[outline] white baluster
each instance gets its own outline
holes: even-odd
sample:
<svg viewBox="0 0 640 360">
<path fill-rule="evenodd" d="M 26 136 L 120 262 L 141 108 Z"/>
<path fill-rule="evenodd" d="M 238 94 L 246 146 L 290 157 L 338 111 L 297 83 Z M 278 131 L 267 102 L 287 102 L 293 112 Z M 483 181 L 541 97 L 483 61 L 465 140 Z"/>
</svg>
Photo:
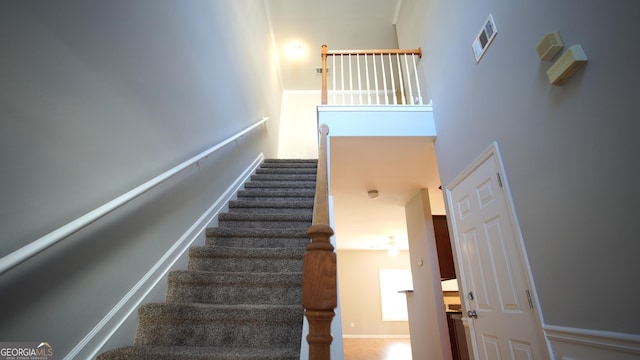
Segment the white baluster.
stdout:
<svg viewBox="0 0 640 360">
<path fill-rule="evenodd" d="M 372 103 L 371 98 L 370 83 L 369 74 L 369 70 L 368 63 L 367 54 L 364 55 L 365 67 L 366 77 L 367 93 L 368 105 L 370 105 Z"/>
<path fill-rule="evenodd" d="M 332 63 L 333 69 L 332 73 L 333 85 L 333 103 L 335 106 L 336 102 L 336 63 L 335 56 L 336 55 L 332 56 Z"/>
<path fill-rule="evenodd" d="M 363 104 L 362 95 L 361 74 L 360 65 L 360 55 L 356 55 L 357 65 L 358 85 L 359 104 Z"/>
<path fill-rule="evenodd" d="M 344 81 L 344 72 L 343 55 L 345 54 L 340 54 L 340 59 L 341 77 L 341 89 L 342 103 L 344 106 L 345 102 L 345 98 Z"/>
<path fill-rule="evenodd" d="M 416 64 L 416 56 L 414 53 L 412 56 L 414 72 L 415 76 L 416 85 L 418 96 L 418 103 L 419 105 L 423 105 L 423 102 L 421 94 L 419 79 Z"/>
<path fill-rule="evenodd" d="M 395 93 L 396 91 L 395 86 L 395 82 L 393 68 L 393 63 L 392 58 L 390 53 L 389 56 L 389 63 L 391 79 L 392 89 L 393 104 L 396 105 L 397 105 L 397 98 Z"/>
<path fill-rule="evenodd" d="M 409 73 L 409 70 L 407 58 L 407 54 L 405 52 L 404 57 L 404 59 L 406 72 L 407 80 L 407 84 L 409 92 L 409 96 L 408 100 L 410 100 L 405 103 L 410 104 L 414 104 L 414 102 L 412 90 L 411 77 Z"/>
<path fill-rule="evenodd" d="M 387 105 L 389 104 L 389 100 L 387 94 L 388 89 L 387 88 L 386 76 L 385 69 L 385 65 L 384 56 L 385 55 L 381 54 L 381 63 L 383 82 L 383 89 L 384 91 L 383 95 L 385 99 L 385 105 Z"/>
<path fill-rule="evenodd" d="M 374 82 L 375 88 L 376 104 L 378 105 L 380 104 L 379 93 L 378 77 L 377 72 L 376 57 L 375 53 L 372 57 L 373 66 L 374 70 Z"/>
<path fill-rule="evenodd" d="M 405 94 L 404 90 L 403 75 L 401 69 L 401 65 L 399 57 L 399 54 L 396 54 L 396 58 L 398 70 L 399 85 L 401 94 L 401 104 L 406 104 Z"/>
<path fill-rule="evenodd" d="M 350 94 L 351 103 L 350 101 L 351 106 L 354 102 L 353 97 L 353 83 L 352 68 L 351 55 L 350 53 L 348 58 L 349 60 L 349 81 L 350 87 L 349 85 Z"/>
</svg>

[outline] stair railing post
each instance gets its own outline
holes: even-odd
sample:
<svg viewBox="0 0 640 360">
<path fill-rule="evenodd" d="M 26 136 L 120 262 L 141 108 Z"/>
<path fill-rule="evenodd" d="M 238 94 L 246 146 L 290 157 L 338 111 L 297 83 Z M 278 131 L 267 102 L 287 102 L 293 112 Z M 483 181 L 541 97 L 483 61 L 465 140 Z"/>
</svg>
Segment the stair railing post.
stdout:
<svg viewBox="0 0 640 360">
<path fill-rule="evenodd" d="M 331 330 L 331 324 L 337 304 L 336 257 L 330 238 L 334 233 L 330 225 L 328 199 L 327 142 L 328 126 L 324 124 L 320 126 L 320 142 L 316 183 L 316 193 L 314 203 L 314 213 L 312 226 L 306 231 L 312 241 L 307 247 L 304 255 L 303 270 L 303 305 L 309 325 L 309 332 L 307 339 L 309 346 L 309 360 L 330 360 L 330 346 L 332 341 Z"/>
</svg>

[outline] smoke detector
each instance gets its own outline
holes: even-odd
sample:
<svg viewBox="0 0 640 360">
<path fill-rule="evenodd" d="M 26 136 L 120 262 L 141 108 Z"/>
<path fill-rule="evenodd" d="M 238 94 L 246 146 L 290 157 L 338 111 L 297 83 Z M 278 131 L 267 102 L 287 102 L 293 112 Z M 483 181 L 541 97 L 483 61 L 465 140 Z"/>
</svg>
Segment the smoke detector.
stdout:
<svg viewBox="0 0 640 360">
<path fill-rule="evenodd" d="M 368 193 L 368 197 L 372 199 L 377 199 L 379 195 L 378 191 L 376 190 L 369 190 Z"/>
</svg>

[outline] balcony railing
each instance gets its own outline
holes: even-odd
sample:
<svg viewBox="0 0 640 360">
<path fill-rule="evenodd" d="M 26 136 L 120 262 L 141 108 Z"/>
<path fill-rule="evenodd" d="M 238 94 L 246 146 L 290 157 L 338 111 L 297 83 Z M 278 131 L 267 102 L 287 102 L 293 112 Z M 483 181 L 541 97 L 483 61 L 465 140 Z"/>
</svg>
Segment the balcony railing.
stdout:
<svg viewBox="0 0 640 360">
<path fill-rule="evenodd" d="M 321 103 L 325 105 L 330 103 L 337 105 L 422 105 L 423 103 L 420 87 L 417 64 L 420 60 L 422 55 L 421 48 L 415 49 L 359 50 L 328 50 L 327 45 L 322 45 L 322 93 Z"/>
</svg>

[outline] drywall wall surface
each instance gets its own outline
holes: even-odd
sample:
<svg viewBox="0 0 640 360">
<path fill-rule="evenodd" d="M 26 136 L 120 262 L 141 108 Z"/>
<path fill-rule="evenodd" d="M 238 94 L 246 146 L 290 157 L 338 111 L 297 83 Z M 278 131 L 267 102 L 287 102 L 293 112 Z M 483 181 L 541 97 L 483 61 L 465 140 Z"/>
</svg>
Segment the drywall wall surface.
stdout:
<svg viewBox="0 0 640 360">
<path fill-rule="evenodd" d="M 411 338 L 412 353 L 414 359 L 451 359 L 452 357 L 447 321 L 440 277 L 440 272 L 428 190 L 422 188 L 409 200 L 405 206 L 411 268 L 414 286 L 414 293 L 407 294 L 409 311 L 409 323 Z"/>
<path fill-rule="evenodd" d="M 366 337 L 370 336 L 377 337 L 385 335 L 394 336 L 409 336 L 408 321 L 382 321 L 379 269 L 399 269 L 410 270 L 408 251 L 400 251 L 399 256 L 389 256 L 386 251 L 352 250 L 337 250 L 337 256 L 338 282 L 340 294 L 340 303 L 342 319 L 342 331 L 344 337 Z"/>
<path fill-rule="evenodd" d="M 20 266 L 0 276 L 1 308 L 0 338 L 4 341 L 49 341 L 61 358 L 80 342 L 170 248 L 185 234 L 261 154 L 275 158 L 281 90 L 273 57 L 263 55 L 272 53 L 263 2 L 245 1 L 180 2 L 156 0 L 92 2 L 63 0 L 55 2 L 26 1 L 0 3 L 0 89 L 0 189 L 3 201 L 0 210 L 0 256 L 4 256 L 151 179 L 268 116 L 272 120 L 109 215 Z M 252 27 L 244 26 L 250 18 Z"/>
<path fill-rule="evenodd" d="M 432 108 L 426 105 L 404 106 L 370 106 L 350 105 L 342 106 L 322 105 L 317 107 L 318 113 L 318 122 L 329 126 L 331 136 L 415 136 L 434 137 L 436 133 L 433 118 Z"/>
<path fill-rule="evenodd" d="M 282 112 L 280 124 L 280 133 L 278 149 L 278 158 L 318 159 L 318 128 L 316 108 L 320 101 L 320 91 L 284 91 L 282 97 Z"/>
<path fill-rule="evenodd" d="M 432 99 L 437 139 L 435 143 L 441 179 L 445 186 L 495 140 L 499 145 L 533 276 L 545 323 L 574 328 L 602 330 L 630 334 L 640 334 L 640 317 L 629 312 L 613 310 L 633 308 L 640 291 L 635 284 L 640 265 L 636 258 L 640 248 L 635 227 L 640 212 L 636 205 L 640 200 L 640 192 L 636 190 L 639 163 L 634 157 L 640 150 L 637 138 L 640 128 L 637 118 L 637 85 L 640 75 L 635 59 L 640 52 L 633 44 L 640 25 L 636 20 L 640 10 L 640 3 L 631 1 L 618 2 L 615 6 L 596 1 L 458 1 L 404 0 L 397 26 L 400 47 L 422 47 L 424 55 L 420 65 L 425 78 L 424 87 Z M 551 86 L 545 72 L 553 63 L 539 60 L 535 46 L 545 34 L 557 30 L 566 47 L 581 44 L 590 61 L 562 86 Z M 474 57 L 471 44 L 490 12 L 494 18 L 498 34 L 478 64 Z M 612 304 L 612 293 L 617 300 Z"/>
</svg>

